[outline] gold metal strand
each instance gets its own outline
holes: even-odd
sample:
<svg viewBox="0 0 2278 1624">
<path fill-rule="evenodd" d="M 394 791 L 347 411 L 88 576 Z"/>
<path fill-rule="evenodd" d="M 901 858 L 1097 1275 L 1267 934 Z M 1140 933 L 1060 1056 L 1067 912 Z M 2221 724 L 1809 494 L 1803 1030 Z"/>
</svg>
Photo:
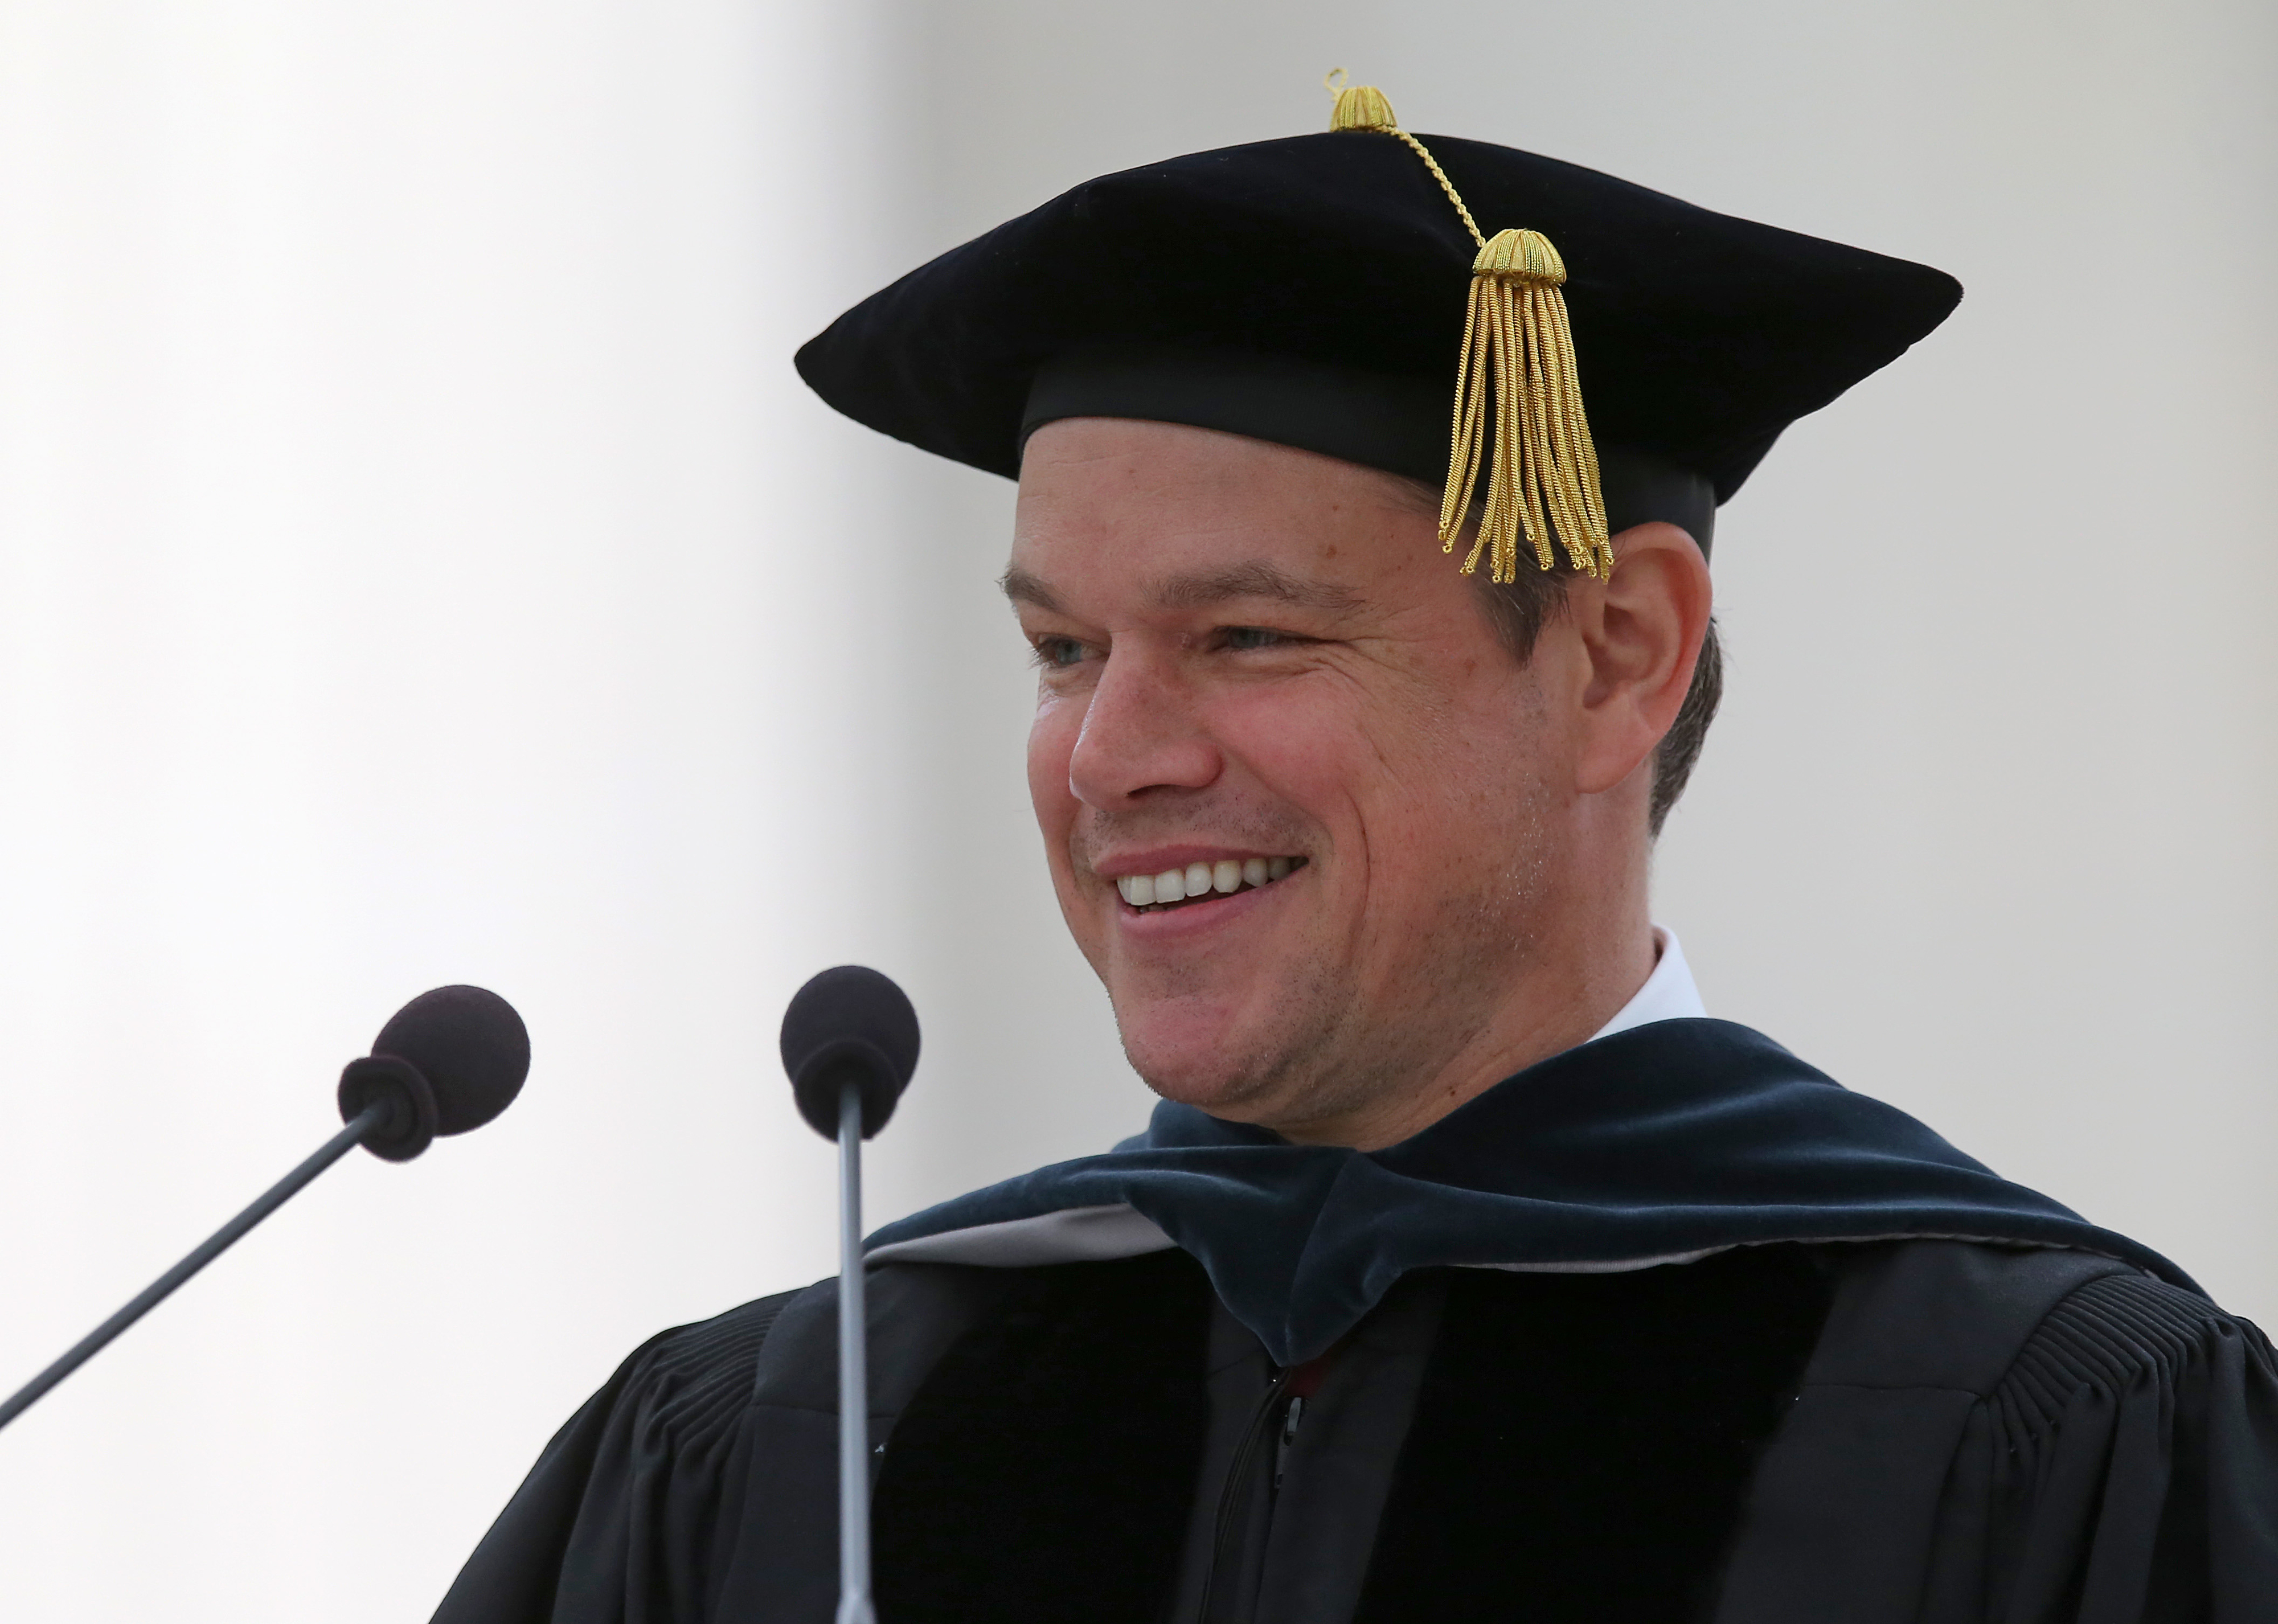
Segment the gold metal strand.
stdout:
<svg viewBox="0 0 2278 1624">
<path fill-rule="evenodd" d="M 1449 199 L 1475 244 L 1483 248 L 1487 241 L 1456 190 L 1441 168 L 1419 140 L 1403 130 L 1394 127 L 1385 132 L 1402 141 L 1420 157 Z"/>
</svg>

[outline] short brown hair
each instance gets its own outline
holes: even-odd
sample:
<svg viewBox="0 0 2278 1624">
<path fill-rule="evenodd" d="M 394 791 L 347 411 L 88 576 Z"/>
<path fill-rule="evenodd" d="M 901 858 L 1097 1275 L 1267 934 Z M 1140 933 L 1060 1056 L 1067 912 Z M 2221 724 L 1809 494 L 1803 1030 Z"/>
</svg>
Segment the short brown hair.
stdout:
<svg viewBox="0 0 2278 1624">
<path fill-rule="evenodd" d="M 1649 803 L 1649 831 L 1655 839 L 1690 778 L 1721 699 L 1724 676 L 1719 632 L 1712 616 L 1708 627 L 1686 695 L 1671 726 L 1655 748 L 1654 781 Z M 1540 570 L 1523 567 L 1514 583 L 1498 586 L 1483 572 L 1472 576 L 1483 611 L 1498 638 L 1520 663 L 1527 662 L 1544 628 L 1566 607 L 1568 585 L 1576 576 L 1568 569 Z M 1423 509 L 1437 516 L 1440 493 L 1415 481 L 1399 477 L 1398 483 L 1413 492 Z"/>
</svg>

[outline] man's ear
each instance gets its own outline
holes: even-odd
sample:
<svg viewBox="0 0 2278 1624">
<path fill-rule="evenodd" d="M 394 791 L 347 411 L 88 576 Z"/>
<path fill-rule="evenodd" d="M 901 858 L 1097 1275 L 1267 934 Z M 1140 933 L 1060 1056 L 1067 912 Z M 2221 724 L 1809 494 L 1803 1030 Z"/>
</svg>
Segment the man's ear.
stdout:
<svg viewBox="0 0 2278 1624">
<path fill-rule="evenodd" d="M 1670 523 L 1655 522 L 1629 528 L 1612 539 L 1616 567 L 1609 581 L 1577 581 L 1570 604 L 1590 668 L 1585 690 L 1577 788 L 1587 795 L 1611 789 L 1647 760 L 1675 720 L 1687 692 L 1710 617 L 1714 596 L 1706 560 L 1688 532 Z"/>
</svg>

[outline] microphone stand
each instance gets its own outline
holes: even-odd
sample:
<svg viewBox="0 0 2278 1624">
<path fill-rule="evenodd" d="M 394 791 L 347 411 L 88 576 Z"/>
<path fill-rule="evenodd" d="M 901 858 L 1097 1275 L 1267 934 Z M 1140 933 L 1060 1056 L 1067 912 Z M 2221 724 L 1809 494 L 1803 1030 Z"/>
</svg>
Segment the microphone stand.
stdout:
<svg viewBox="0 0 2278 1624">
<path fill-rule="evenodd" d="M 862 1140 L 883 1127 L 917 1063 L 920 1042 L 917 1018 L 906 995 L 889 978 L 861 965 L 839 965 L 814 975 L 795 994 L 784 1015 L 780 1049 L 801 1118 L 838 1148 L 840 1257 L 837 1308 L 841 1589 L 836 1624 L 875 1624 L 871 1569 L 870 1459 L 868 1422 L 866 1282 L 862 1253 L 860 1164 Z"/>
<path fill-rule="evenodd" d="M 251 1230 L 310 1182 L 363 1140 L 367 1132 L 388 1120 L 392 1107 L 384 1100 L 366 1107 L 319 1149 L 17 1392 L 0 1404 L 0 1428 L 6 1425 Z M 865 1568 L 867 1572 L 867 1531 L 865 1528 Z"/>
<path fill-rule="evenodd" d="M 860 1088 L 850 1083 L 840 1089 L 837 1139 L 840 1178 L 840 1270 L 838 1306 L 840 1534 L 842 1582 L 836 1624 L 875 1624 L 871 1592 L 870 1518 L 865 1286 L 861 1246 L 861 1177 L 862 1106 Z"/>
</svg>

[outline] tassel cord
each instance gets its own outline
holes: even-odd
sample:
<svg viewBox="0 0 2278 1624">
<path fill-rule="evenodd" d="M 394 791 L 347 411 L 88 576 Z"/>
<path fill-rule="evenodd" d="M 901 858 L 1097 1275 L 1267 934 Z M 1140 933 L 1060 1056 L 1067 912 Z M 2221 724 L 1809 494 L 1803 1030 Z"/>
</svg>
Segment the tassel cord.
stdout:
<svg viewBox="0 0 2278 1624">
<path fill-rule="evenodd" d="M 1484 249 L 1487 241 L 1459 194 L 1446 174 L 1420 141 L 1404 130 L 1394 127 L 1386 131 L 1404 143 L 1419 156 L 1451 202 L 1477 247 Z"/>
<path fill-rule="evenodd" d="M 1492 381 L 1494 395 L 1496 443 L 1490 471 L 1487 524 L 1491 578 L 1500 584 L 1515 578 L 1517 543 L 1521 535 L 1533 543 L 1539 558 L 1543 549 L 1540 503 L 1532 476 L 1534 448 L 1525 400 L 1524 314 L 1520 307 L 1529 292 L 1498 278 L 1487 278 L 1495 317 Z"/>
<path fill-rule="evenodd" d="M 1571 466 L 1561 458 L 1562 426 L 1556 422 L 1551 402 L 1556 388 L 1549 345 L 1545 342 L 1547 290 L 1525 289 L 1524 389 L 1526 401 L 1520 419 L 1526 431 L 1529 462 L 1527 489 L 1544 521 L 1534 535 L 1536 556 L 1544 569 L 1551 568 L 1553 534 L 1563 545 L 1574 568 L 1594 570 L 1594 552 L 1586 547 L 1574 508 L 1570 479 L 1560 477 Z"/>
<path fill-rule="evenodd" d="M 1487 285 L 1475 278 L 1470 292 L 1464 342 L 1459 355 L 1458 375 L 1453 409 L 1451 465 L 1444 489 L 1439 530 L 1443 553 L 1451 553 L 1464 526 L 1482 453 L 1484 434 L 1482 391 L 1476 385 L 1473 375 L 1486 372 L 1490 345 L 1487 328 L 1494 319 L 1493 311 L 1484 309 L 1491 292 Z M 1476 545 L 1462 568 L 1466 575 L 1476 569 L 1479 549 Z M 1486 532 L 1484 524 L 1479 534 L 1483 542 Z"/>
</svg>

